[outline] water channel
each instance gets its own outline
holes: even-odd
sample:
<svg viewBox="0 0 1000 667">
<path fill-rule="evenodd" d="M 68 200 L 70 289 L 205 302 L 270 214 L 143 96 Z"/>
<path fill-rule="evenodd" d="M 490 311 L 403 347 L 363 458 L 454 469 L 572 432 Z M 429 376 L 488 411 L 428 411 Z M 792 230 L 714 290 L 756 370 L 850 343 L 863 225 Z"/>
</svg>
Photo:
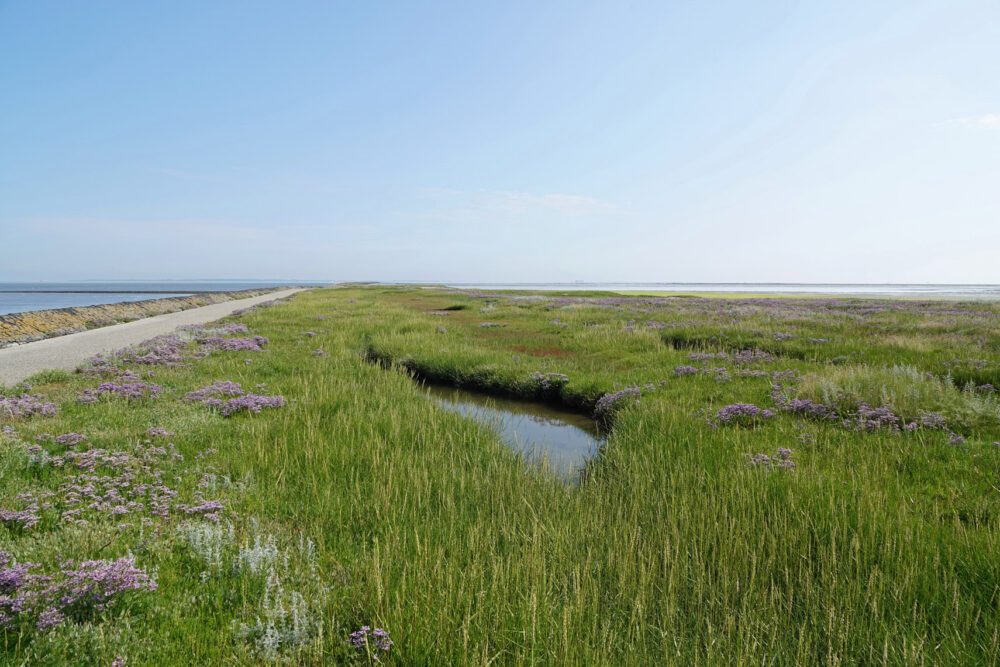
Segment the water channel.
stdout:
<svg viewBox="0 0 1000 667">
<path fill-rule="evenodd" d="M 595 455 L 605 440 L 595 421 L 586 416 L 557 409 L 545 404 L 497 397 L 458 388 L 427 384 L 425 388 L 431 398 L 439 403 L 443 408 L 484 423 L 495 429 L 507 445 L 516 451 L 524 454 L 529 462 L 547 458 L 553 469 L 571 478 L 582 468 L 587 459 Z"/>
</svg>

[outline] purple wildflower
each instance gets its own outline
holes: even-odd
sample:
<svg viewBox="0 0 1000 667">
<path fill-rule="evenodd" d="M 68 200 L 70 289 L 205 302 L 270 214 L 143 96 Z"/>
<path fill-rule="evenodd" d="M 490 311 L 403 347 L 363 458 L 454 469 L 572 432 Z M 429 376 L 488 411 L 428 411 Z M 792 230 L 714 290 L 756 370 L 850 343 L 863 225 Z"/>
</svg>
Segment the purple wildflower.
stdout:
<svg viewBox="0 0 1000 667">
<path fill-rule="evenodd" d="M 597 402 L 595 408 L 595 413 L 597 417 L 601 418 L 610 416 L 613 411 L 617 409 L 622 401 L 633 398 L 637 404 L 642 391 L 636 386 L 629 386 L 618 391 L 604 394 Z"/>
<path fill-rule="evenodd" d="M 209 407 L 218 408 L 222 416 L 227 417 L 238 412 L 247 411 L 255 414 L 266 408 L 271 409 L 282 407 L 287 403 L 283 396 L 267 396 L 251 394 L 241 396 L 229 399 L 225 401 L 213 398 L 205 399 L 202 403 Z"/>
<path fill-rule="evenodd" d="M 149 398 L 154 398 L 164 390 L 160 385 L 140 381 L 123 383 L 111 382 L 103 382 L 93 389 L 85 389 L 77 396 L 77 402 L 81 404 L 95 403 L 103 396 L 108 396 L 124 398 L 130 400 L 137 400 Z"/>
<path fill-rule="evenodd" d="M 365 625 L 358 630 L 349 635 L 349 642 L 357 651 L 365 653 L 375 661 L 379 660 L 380 655 L 388 654 L 394 643 L 389 637 L 389 633 L 385 630 L 381 628 L 375 628 L 373 631 L 370 626 Z"/>
<path fill-rule="evenodd" d="M 732 424 L 748 426 L 755 425 L 761 421 L 774 417 L 775 413 L 771 410 L 759 408 L 753 404 L 745 403 L 736 403 L 724 407 L 718 410 L 713 417 L 709 418 L 709 424 L 713 426 L 717 426 L 725 424 Z"/>
<path fill-rule="evenodd" d="M 270 341 L 265 337 L 257 335 L 250 337 L 226 338 L 220 336 L 213 336 L 196 339 L 204 348 L 225 351 L 261 351 L 266 344 Z"/>
<path fill-rule="evenodd" d="M 778 448 L 775 455 L 771 456 L 763 453 L 748 454 L 749 460 L 748 465 L 751 467 L 761 468 L 769 471 L 775 469 L 782 469 L 786 470 L 794 468 L 795 464 L 792 458 L 792 450 L 787 448 Z"/>
<path fill-rule="evenodd" d="M 47 416 L 55 415 L 57 407 L 54 403 L 48 402 L 46 396 L 39 394 L 25 394 L 17 396 L 5 396 L 0 393 L 0 418 L 13 418 L 28 417 L 36 415 Z"/>
<path fill-rule="evenodd" d="M 230 381 L 217 381 L 197 391 L 187 392 L 184 396 L 185 402 L 203 402 L 210 398 L 239 396 L 245 394 L 240 384 Z"/>
<path fill-rule="evenodd" d="M 8 630 L 20 624 L 31 624 L 40 631 L 45 631 L 69 619 L 81 621 L 89 620 L 112 605 L 123 594 L 134 591 L 156 591 L 156 584 L 146 572 L 135 567 L 133 559 L 86 561 L 76 566 L 72 560 L 63 562 L 58 571 L 47 574 L 34 574 L 29 571 L 40 567 L 35 563 L 10 564 L 12 559 L 9 553 L 0 552 L 0 629 Z"/>
<path fill-rule="evenodd" d="M 87 435 L 80 433 L 73 433 L 71 432 L 55 437 L 53 441 L 57 444 L 63 445 L 71 447 L 89 440 Z"/>
<path fill-rule="evenodd" d="M 548 391 L 554 389 L 558 390 L 569 382 L 568 376 L 560 373 L 543 373 L 540 371 L 534 371 L 531 376 L 532 383 L 536 384 L 541 391 Z"/>
</svg>

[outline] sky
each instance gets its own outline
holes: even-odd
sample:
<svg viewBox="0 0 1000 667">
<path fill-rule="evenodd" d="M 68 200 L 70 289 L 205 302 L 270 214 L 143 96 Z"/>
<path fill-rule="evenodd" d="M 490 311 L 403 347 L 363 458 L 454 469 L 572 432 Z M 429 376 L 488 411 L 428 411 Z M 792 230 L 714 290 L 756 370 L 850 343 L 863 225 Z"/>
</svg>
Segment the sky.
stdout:
<svg viewBox="0 0 1000 667">
<path fill-rule="evenodd" d="M 996 0 L 745 2 L 534 2 L 210 2 L 0 0 L 0 280 L 228 278 L 491 282 L 645 281 L 666 282 L 1000 283 L 1000 4 Z"/>
</svg>

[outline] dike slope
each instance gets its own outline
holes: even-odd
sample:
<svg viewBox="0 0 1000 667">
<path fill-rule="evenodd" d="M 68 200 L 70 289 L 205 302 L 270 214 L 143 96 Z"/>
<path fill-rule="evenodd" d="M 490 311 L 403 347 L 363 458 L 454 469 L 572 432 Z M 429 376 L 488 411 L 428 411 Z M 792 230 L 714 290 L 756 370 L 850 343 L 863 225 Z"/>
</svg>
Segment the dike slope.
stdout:
<svg viewBox="0 0 1000 667">
<path fill-rule="evenodd" d="M 159 315 L 235 300 L 259 296 L 271 293 L 273 289 L 257 289 L 238 291 L 203 293 L 182 297 L 172 297 L 120 303 L 25 312 L 0 315 L 0 348 L 99 328 Z"/>
<path fill-rule="evenodd" d="M 173 332 L 180 326 L 214 321 L 231 314 L 235 311 L 253 306 L 266 301 L 288 297 L 306 289 L 297 288 L 274 291 L 258 296 L 195 308 L 179 312 L 163 314 L 135 321 L 0 349 L 0 387 L 13 385 L 40 371 L 51 369 L 73 370 L 93 356 L 136 344 L 155 336 Z"/>
</svg>

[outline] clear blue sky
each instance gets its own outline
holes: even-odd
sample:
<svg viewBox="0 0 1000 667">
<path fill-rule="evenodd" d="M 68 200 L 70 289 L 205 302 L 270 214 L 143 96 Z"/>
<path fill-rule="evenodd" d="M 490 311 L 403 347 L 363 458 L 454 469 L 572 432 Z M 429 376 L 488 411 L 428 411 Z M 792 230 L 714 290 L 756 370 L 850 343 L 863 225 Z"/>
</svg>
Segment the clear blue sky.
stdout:
<svg viewBox="0 0 1000 667">
<path fill-rule="evenodd" d="M 64 2 L 0 1 L 0 280 L 272 277 L 331 280 L 937 282 L 1000 282 L 1000 4 L 996 0 L 783 2 L 247 2 Z"/>
</svg>

